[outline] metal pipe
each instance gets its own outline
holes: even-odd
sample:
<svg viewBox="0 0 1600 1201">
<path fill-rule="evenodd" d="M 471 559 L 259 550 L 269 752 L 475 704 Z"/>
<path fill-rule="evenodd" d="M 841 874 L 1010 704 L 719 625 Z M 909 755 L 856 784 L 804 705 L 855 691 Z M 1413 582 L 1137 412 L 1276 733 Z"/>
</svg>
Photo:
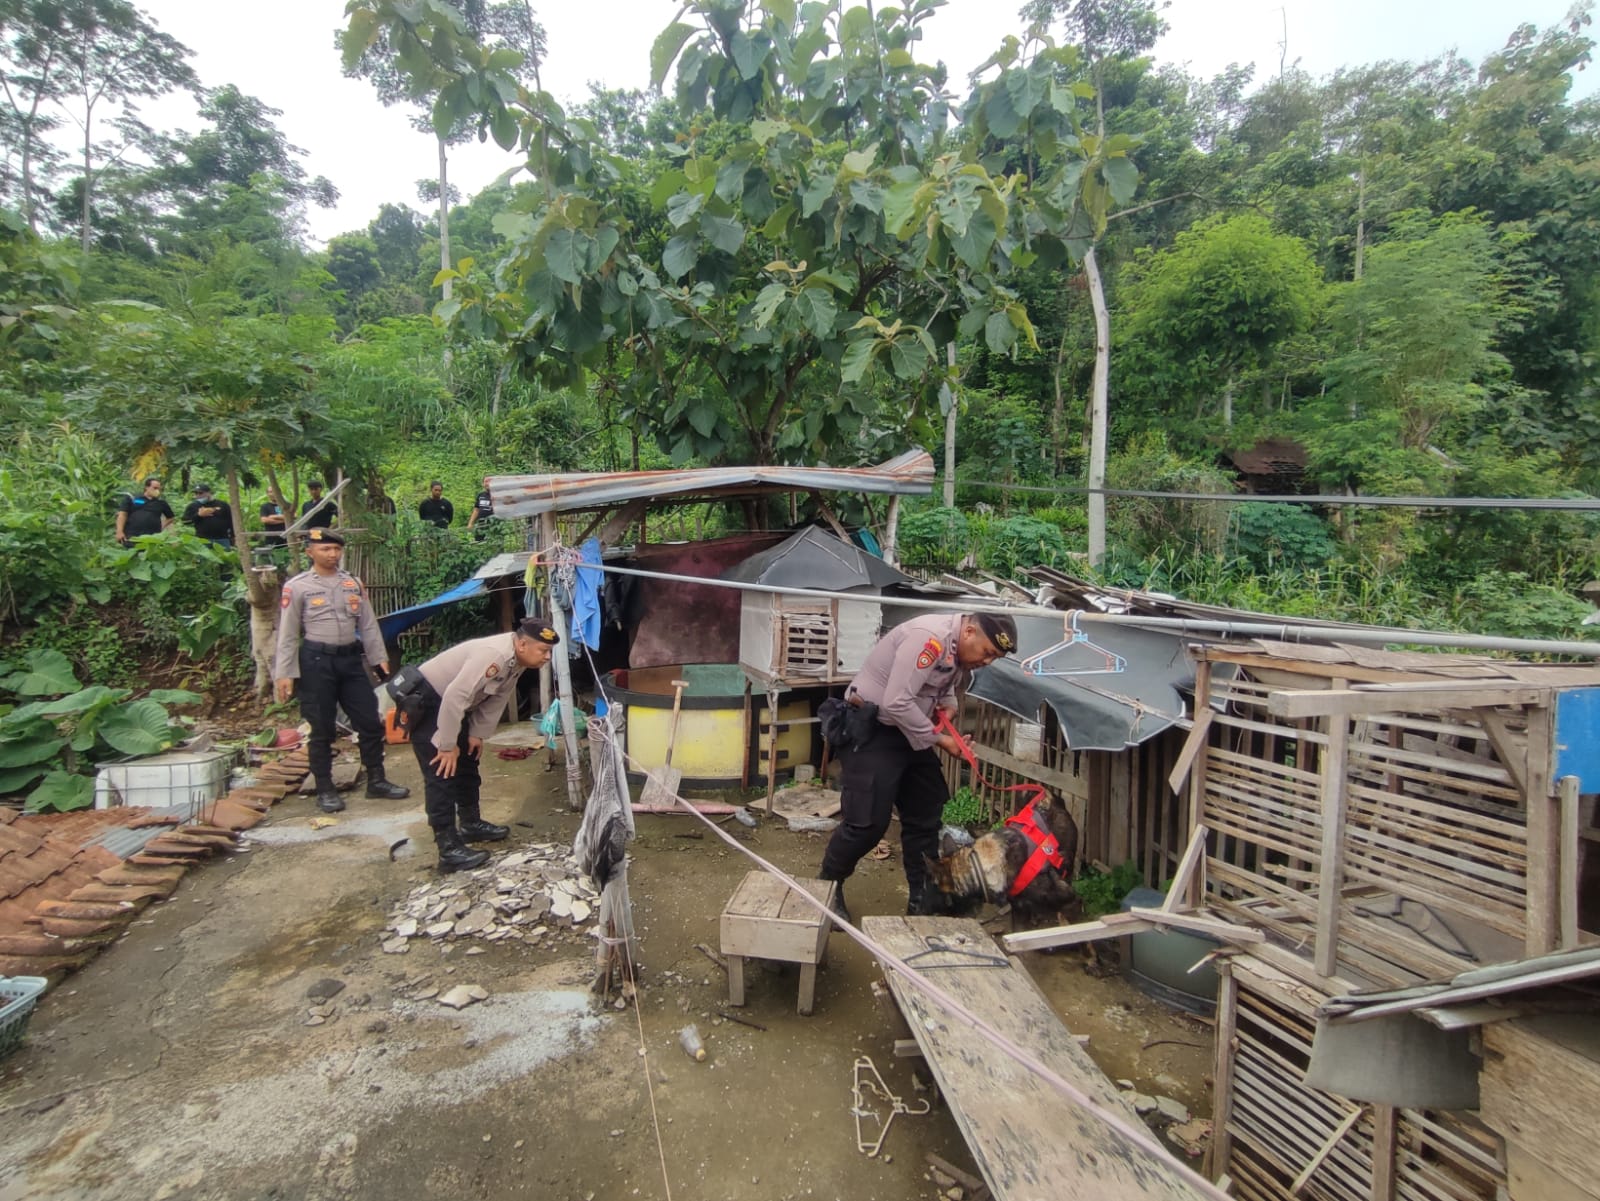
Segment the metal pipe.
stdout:
<svg viewBox="0 0 1600 1201">
<path fill-rule="evenodd" d="M 1573 656 L 1600 660 L 1600 643 L 1508 638 L 1379 627 L 1363 627 L 1182 618 L 1164 618 L 1085 611 L 1079 621 L 1171 631 L 1176 633 L 1265 637 L 1292 643 L 1340 642 L 1378 646 L 1396 644 Z M 601 564 L 598 569 L 613 574 L 762 593 L 848 601 L 883 600 L 876 595 L 774 586 L 660 572 Z M 893 605 L 949 612 L 1001 614 L 1063 618 L 1064 610 L 1035 605 L 1021 606 L 894 597 L 889 599 Z"/>
</svg>

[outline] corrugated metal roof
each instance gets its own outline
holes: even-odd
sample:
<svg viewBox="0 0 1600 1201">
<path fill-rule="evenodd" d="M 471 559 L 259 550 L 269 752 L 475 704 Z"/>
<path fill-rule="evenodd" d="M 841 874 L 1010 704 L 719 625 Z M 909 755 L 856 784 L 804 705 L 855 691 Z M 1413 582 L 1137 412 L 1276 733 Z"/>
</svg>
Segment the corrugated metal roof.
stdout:
<svg viewBox="0 0 1600 1201">
<path fill-rule="evenodd" d="M 899 495 L 926 495 L 932 492 L 935 470 L 931 455 L 915 449 L 876 467 L 842 468 L 774 466 L 753 466 L 637 472 L 491 476 L 488 485 L 497 517 L 512 517 L 610 508 L 637 499 L 684 501 L 768 490 L 839 491 Z"/>
</svg>

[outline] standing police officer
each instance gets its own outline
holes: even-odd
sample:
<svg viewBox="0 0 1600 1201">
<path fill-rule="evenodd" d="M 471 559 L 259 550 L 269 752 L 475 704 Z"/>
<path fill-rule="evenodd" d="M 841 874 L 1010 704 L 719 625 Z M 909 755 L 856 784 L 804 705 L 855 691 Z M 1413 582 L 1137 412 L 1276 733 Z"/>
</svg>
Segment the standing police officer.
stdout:
<svg viewBox="0 0 1600 1201">
<path fill-rule="evenodd" d="M 903 865 L 909 888 L 907 914 L 930 913 L 924 857 L 937 858 L 939 826 L 949 794 L 935 746 L 959 754 L 957 739 L 934 728 L 935 708 L 954 713 L 957 688 L 964 688 L 973 670 L 1017 649 L 1015 620 L 995 614 L 936 614 L 912 619 L 890 630 L 870 651 L 847 691 L 847 703 L 876 713 L 866 740 L 853 746 L 836 746 L 842 767 L 840 824 L 830 838 L 821 864 L 820 878 L 839 882 L 835 911 L 849 921 L 842 886 L 862 857 L 875 848 L 888 827 L 892 812 L 899 811 Z"/>
<path fill-rule="evenodd" d="M 484 738 L 492 732 L 523 670 L 545 667 L 560 636 L 541 618 L 529 617 L 515 631 L 463 642 L 425 662 L 420 669 L 422 680 L 408 699 L 407 722 L 411 743 L 424 779 L 426 814 L 438 848 L 440 872 L 475 868 L 487 860 L 489 853 L 467 847 L 466 842 L 504 840 L 509 828 L 482 820 L 480 809 L 481 776 L 478 762 Z"/>
<path fill-rule="evenodd" d="M 360 582 L 340 567 L 345 541 L 339 532 L 315 526 L 305 534 L 313 568 L 294 577 L 283 587 L 275 669 L 277 698 L 287 703 L 298 676 L 300 708 L 311 729 L 308 754 L 317 789 L 317 805 L 326 814 L 343 810 L 346 805 L 333 785 L 331 743 L 335 735 L 335 709 L 341 705 L 357 731 L 361 759 L 367 771 L 366 797 L 403 800 L 410 791 L 387 781 L 384 764 L 384 736 L 374 693 L 363 666 L 369 662 L 380 676 L 388 675 L 386 652 L 373 610 Z"/>
</svg>

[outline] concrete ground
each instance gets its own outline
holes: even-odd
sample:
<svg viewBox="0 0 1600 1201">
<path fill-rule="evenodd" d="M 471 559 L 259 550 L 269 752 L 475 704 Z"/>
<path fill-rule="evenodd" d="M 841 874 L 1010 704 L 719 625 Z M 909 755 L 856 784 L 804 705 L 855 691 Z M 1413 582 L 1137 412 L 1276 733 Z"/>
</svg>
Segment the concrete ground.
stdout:
<svg viewBox="0 0 1600 1201">
<path fill-rule="evenodd" d="M 239 853 L 191 872 L 172 898 L 147 910 L 120 941 L 49 994 L 33 1016 L 26 1045 L 0 1064 L 0 1201 L 118 1201 L 546 1198 L 555 1201 L 777 1198 L 908 1201 L 941 1195 L 924 1158 L 931 1152 L 969 1171 L 973 1164 L 949 1110 L 896 1119 L 878 1158 L 862 1155 L 851 1110 L 852 1063 L 865 1054 L 908 1102 L 923 1098 L 911 1061 L 893 1057 L 894 1030 L 871 993 L 877 971 L 860 947 L 835 934 L 812 1018 L 796 1016 L 797 968 L 771 964 L 748 970 L 745 1016 L 765 1030 L 725 1021 L 726 980 L 695 944 L 717 945 L 719 911 L 750 863 L 685 817 L 641 817 L 630 876 L 644 968 L 638 1008 L 603 1008 L 589 995 L 593 940 L 578 931 L 527 943 L 414 943 L 404 956 L 381 953 L 382 930 L 396 901 L 435 877 L 420 801 L 370 802 L 356 794 L 337 825 L 314 831 L 309 799 L 289 798 Z M 1108 1074 L 1208 1113 L 1210 1032 L 1112 979 L 1094 976 L 1076 951 L 1028 958 L 1029 969 Z M 536 759 L 485 762 L 485 816 L 514 825 L 511 841 L 570 842 L 578 819 L 567 810 L 561 778 Z M 728 823 L 725 829 L 787 870 L 809 877 L 820 858 L 823 836 Z M 901 912 L 905 896 L 897 856 L 864 864 L 849 888 L 854 913 Z M 490 998 L 459 1012 L 412 998 L 421 990 L 479 983 Z M 328 978 L 344 983 L 322 1024 L 307 1025 L 311 986 Z M 709 1055 L 696 1064 L 678 1048 L 679 1029 L 696 1021 Z M 391 748 L 391 777 L 419 789 L 414 763 L 405 748 Z M 391 843 L 412 839 L 391 861 Z"/>
</svg>

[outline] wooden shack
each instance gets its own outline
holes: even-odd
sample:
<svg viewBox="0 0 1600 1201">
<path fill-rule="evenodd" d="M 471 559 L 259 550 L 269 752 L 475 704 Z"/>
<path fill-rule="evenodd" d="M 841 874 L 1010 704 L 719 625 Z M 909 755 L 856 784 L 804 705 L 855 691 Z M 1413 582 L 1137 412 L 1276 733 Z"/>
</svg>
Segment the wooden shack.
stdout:
<svg viewBox="0 0 1600 1201">
<path fill-rule="evenodd" d="M 1231 1177 L 1238 1197 L 1359 1199 L 1545 1199 L 1551 1173 L 1589 1190 L 1538 1134 L 1570 1121 L 1553 1094 L 1519 1088 L 1540 1110 L 1493 1101 L 1513 1079 L 1486 1057 L 1480 1110 L 1441 1111 L 1354 1102 L 1306 1083 L 1317 1024 L 1337 996 L 1450 979 L 1473 965 L 1508 963 L 1596 942 L 1590 898 L 1597 877 L 1592 713 L 1600 695 L 1600 668 L 1294 644 L 1198 647 L 1198 714 L 1176 773 L 1190 821 L 1210 831 L 1204 876 L 1192 900 L 1269 932 L 1269 944 L 1226 965 L 1217 1021 L 1214 1173 Z M 1590 1053 L 1486 1028 L 1480 1046 L 1567 1064 L 1577 1094 L 1600 1087 L 1600 1067 Z M 1455 1027 L 1491 1025 L 1521 1011 L 1481 1007 L 1448 1019 Z M 1240 673 L 1226 682 L 1214 668 L 1225 663 Z M 1508 1175 L 1508 1146 L 1521 1174 Z"/>
</svg>

